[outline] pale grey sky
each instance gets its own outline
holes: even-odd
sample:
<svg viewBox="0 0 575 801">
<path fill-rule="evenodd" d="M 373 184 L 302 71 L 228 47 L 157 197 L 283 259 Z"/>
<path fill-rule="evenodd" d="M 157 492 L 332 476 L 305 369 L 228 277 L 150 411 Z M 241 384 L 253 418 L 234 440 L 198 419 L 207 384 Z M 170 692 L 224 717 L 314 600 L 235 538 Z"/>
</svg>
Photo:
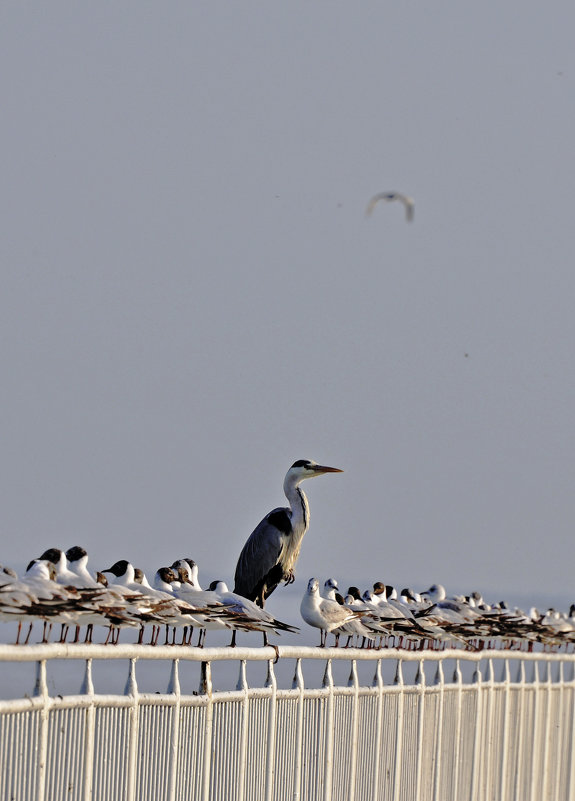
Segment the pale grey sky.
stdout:
<svg viewBox="0 0 575 801">
<path fill-rule="evenodd" d="M 1 443 L 1 562 L 19 567 L 49 546 L 85 545 L 96 568 L 127 557 L 148 571 L 184 555 L 197 559 L 203 579 L 231 578 L 242 544 L 265 512 L 283 503 L 282 478 L 294 459 L 311 458 L 346 470 L 306 484 L 312 515 L 294 586 L 302 594 L 310 576 L 336 575 L 344 585 L 370 579 L 422 589 L 437 580 L 453 590 L 479 589 L 498 597 L 531 595 L 538 604 L 572 598 L 575 430 L 573 207 L 575 120 L 575 8 L 571 2 L 455 3 L 314 2 L 209 4 L 186 2 L 61 3 L 4 3 L 0 9 Z M 370 196 L 381 190 L 401 190 L 416 198 L 415 223 L 407 225 L 400 204 L 379 205 L 369 220 L 363 215 Z"/>
</svg>

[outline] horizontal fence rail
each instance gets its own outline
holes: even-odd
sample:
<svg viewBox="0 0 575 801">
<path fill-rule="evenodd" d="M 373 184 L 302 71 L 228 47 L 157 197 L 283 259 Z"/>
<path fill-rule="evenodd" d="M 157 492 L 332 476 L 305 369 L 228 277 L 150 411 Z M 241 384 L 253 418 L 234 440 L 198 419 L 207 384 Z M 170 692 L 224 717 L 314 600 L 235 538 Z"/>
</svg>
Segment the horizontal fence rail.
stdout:
<svg viewBox="0 0 575 801">
<path fill-rule="evenodd" d="M 5 690 L 32 675 L 28 690 L 0 702 L 0 799 L 54 801 L 61 799 L 88 799 L 240 801 L 283 799 L 341 801 L 456 801 L 494 799 L 501 801 L 566 801 L 575 797 L 575 657 L 567 654 L 503 652 L 420 652 L 299 647 L 259 648 L 209 648 L 48 644 L 33 646 L 0 645 L 1 685 Z M 57 684 L 77 682 L 77 693 L 57 692 Z M 110 693 L 108 683 L 119 678 L 124 686 Z"/>
</svg>

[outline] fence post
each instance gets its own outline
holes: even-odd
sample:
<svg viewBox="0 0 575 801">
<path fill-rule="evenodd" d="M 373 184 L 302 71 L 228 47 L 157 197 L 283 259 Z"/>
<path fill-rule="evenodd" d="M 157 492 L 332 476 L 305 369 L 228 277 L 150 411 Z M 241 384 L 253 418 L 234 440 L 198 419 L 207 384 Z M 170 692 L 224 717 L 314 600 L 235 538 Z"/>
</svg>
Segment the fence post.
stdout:
<svg viewBox="0 0 575 801">
<path fill-rule="evenodd" d="M 456 721 L 454 731 L 454 769 L 452 788 L 453 786 L 452 798 L 458 798 L 459 770 L 460 745 L 461 737 L 462 701 L 462 674 L 460 666 L 460 660 L 456 658 L 456 662 L 452 679 L 453 683 L 457 683 L 457 692 Z"/>
<path fill-rule="evenodd" d="M 509 706 L 510 682 L 509 660 L 505 658 L 501 679 L 501 692 L 503 692 L 503 723 L 501 753 L 501 768 L 499 792 L 499 799 L 503 801 L 506 797 L 508 753 Z"/>
<path fill-rule="evenodd" d="M 46 660 L 40 660 L 37 664 L 36 680 L 33 695 L 42 698 L 42 706 L 40 712 L 40 727 L 38 747 L 37 775 L 36 796 L 36 801 L 44 801 L 45 795 L 47 760 L 48 727 L 49 707 L 49 700 L 46 673 Z"/>
<path fill-rule="evenodd" d="M 473 677 L 473 682 L 476 688 L 476 722 L 474 738 L 474 744 L 471 774 L 469 801 L 475 801 L 478 797 L 480 762 L 482 734 L 482 686 L 481 665 L 478 661 Z"/>
<path fill-rule="evenodd" d="M 210 797 L 211 769 L 212 745 L 213 715 L 211 664 L 210 662 L 202 662 L 201 667 L 200 694 L 207 696 L 206 700 L 205 713 L 203 764 L 202 783 L 202 796 L 203 801 L 209 801 Z"/>
<path fill-rule="evenodd" d="M 175 703 L 172 708 L 172 720 L 169 755 L 169 770 L 168 797 L 167 801 L 174 801 L 176 794 L 177 780 L 178 774 L 177 770 L 178 766 L 180 723 L 180 693 L 179 670 L 179 659 L 173 659 L 172 664 L 170 679 L 167 691 L 175 696 Z"/>
<path fill-rule="evenodd" d="M 241 660 L 240 665 L 240 671 L 238 679 L 237 690 L 243 692 L 242 709 L 242 726 L 240 746 L 239 763 L 238 788 L 237 801 L 244 801 L 245 793 L 246 760 L 247 754 L 247 745 L 249 718 L 249 699 L 246 669 L 246 660 Z"/>
<path fill-rule="evenodd" d="M 519 708 L 517 716 L 519 722 L 518 729 L 517 762 L 515 769 L 514 794 L 513 797 L 514 801 L 523 801 L 520 797 L 520 781 L 522 773 L 521 768 L 523 765 L 523 761 L 521 757 L 523 752 L 523 732 L 526 727 L 525 714 L 525 663 L 520 660 L 517 678 L 517 682 L 519 685 Z"/>
<path fill-rule="evenodd" d="M 323 682 L 323 687 L 328 689 L 326 723 L 325 721 L 326 733 L 324 779 L 324 801 L 331 801 L 332 797 L 333 757 L 334 712 L 333 693 L 333 679 L 331 667 L 331 659 L 327 659 Z"/>
<path fill-rule="evenodd" d="M 548 797 L 547 791 L 549 768 L 549 754 L 550 732 L 551 718 L 550 720 L 551 700 L 551 671 L 549 662 L 545 661 L 544 675 L 545 695 L 546 702 L 545 707 L 545 726 L 543 746 L 542 775 L 541 789 L 543 797 Z"/>
<path fill-rule="evenodd" d="M 396 673 L 394 683 L 399 688 L 398 693 L 398 701 L 396 731 L 396 741 L 394 771 L 394 784 L 393 797 L 394 801 L 399 801 L 401 788 L 400 780 L 401 776 L 403 733 L 404 690 L 404 684 L 401 657 L 397 662 Z"/>
<path fill-rule="evenodd" d="M 276 719 L 277 709 L 277 683 L 273 667 L 273 660 L 268 660 L 268 672 L 266 682 L 266 687 L 271 687 L 271 693 L 269 702 L 268 719 L 267 746 L 266 766 L 265 801 L 272 801 L 275 772 Z"/>
<path fill-rule="evenodd" d="M 84 801 L 91 801 L 93 793 L 93 774 L 94 752 L 95 715 L 94 698 L 94 688 L 92 678 L 92 659 L 86 659 L 84 678 L 80 692 L 90 697 L 90 704 L 86 709 L 84 744 L 83 797 Z"/>
<path fill-rule="evenodd" d="M 356 774 L 357 766 L 358 734 L 359 706 L 359 685 L 357 672 L 356 659 L 351 660 L 351 668 L 348 685 L 353 688 L 353 706 L 352 721 L 351 744 L 350 765 L 348 801 L 354 801 L 355 797 Z"/>
<path fill-rule="evenodd" d="M 298 690 L 298 702 L 296 732 L 296 748 L 294 764 L 294 786 L 293 797 L 294 801 L 299 801 L 301 794 L 302 759 L 303 751 L 303 724 L 304 702 L 304 681 L 301 663 L 301 658 L 297 658 L 292 688 Z"/>
<path fill-rule="evenodd" d="M 444 693 L 444 677 L 442 664 L 439 660 L 437 663 L 437 669 L 435 677 L 435 685 L 439 687 L 439 697 L 435 757 L 434 785 L 433 796 L 434 801 L 439 801 L 440 796 L 441 763 L 443 732 L 443 715 Z"/>
<path fill-rule="evenodd" d="M 536 788 L 538 772 L 538 761 L 537 746 L 539 726 L 539 675 L 538 662 L 534 662 L 533 681 L 534 692 L 533 707 L 532 739 L 531 756 L 530 796 L 530 801 L 536 801 L 538 797 Z"/>
<path fill-rule="evenodd" d="M 382 731 L 383 709 L 383 683 L 381 671 L 381 659 L 376 662 L 376 670 L 373 681 L 373 686 L 377 688 L 377 702 L 376 725 L 374 773 L 373 782 L 373 801 L 378 801 L 379 797 L 380 756 L 381 751 Z"/>
<path fill-rule="evenodd" d="M 424 660 L 419 660 L 415 683 L 419 690 L 418 695 L 418 718 L 417 741 L 417 757 L 416 780 L 416 787 L 415 798 L 420 800 L 421 796 L 422 767 L 423 755 L 423 740 L 424 722 L 425 700 L 425 692 L 426 682 L 424 666 Z"/>
<path fill-rule="evenodd" d="M 130 723 L 128 749 L 127 781 L 126 801 L 134 801 L 136 794 L 136 784 L 137 762 L 139 710 L 139 695 L 136 677 L 136 658 L 130 658 L 129 676 L 124 693 L 132 698 L 132 704 L 129 711 L 130 716 L 129 719 Z"/>
</svg>

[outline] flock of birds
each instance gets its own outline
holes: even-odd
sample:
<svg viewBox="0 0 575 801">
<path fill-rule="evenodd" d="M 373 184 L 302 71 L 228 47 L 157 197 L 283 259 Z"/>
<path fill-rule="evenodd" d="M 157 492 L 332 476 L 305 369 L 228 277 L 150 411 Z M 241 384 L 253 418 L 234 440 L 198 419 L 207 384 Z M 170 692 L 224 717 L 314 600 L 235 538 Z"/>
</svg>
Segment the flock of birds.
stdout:
<svg viewBox="0 0 575 801">
<path fill-rule="evenodd" d="M 42 622 L 42 642 L 49 642 L 54 624 L 59 624 L 58 642 L 80 642 L 81 627 L 85 627 L 83 642 L 92 642 L 94 625 L 107 626 L 106 644 L 117 644 L 121 628 L 137 629 L 139 644 L 144 642 L 145 627 L 150 627 L 149 644 L 156 645 L 163 630 L 163 644 L 192 644 L 193 629 L 197 629 L 196 646 L 203 646 L 207 630 L 230 630 L 230 646 L 236 645 L 236 632 L 261 632 L 267 645 L 269 634 L 295 633 L 299 629 L 277 619 L 256 603 L 230 590 L 223 581 L 213 581 L 205 591 L 198 581 L 198 565 L 190 558 L 176 560 L 170 567 L 160 567 L 150 584 L 143 572 L 124 559 L 116 562 L 108 569 L 92 574 L 88 569 L 88 554 L 82 547 L 74 546 L 65 552 L 52 547 L 30 563 L 22 579 L 10 568 L 0 566 L 0 620 L 18 622 L 16 644 L 29 642 L 34 622 Z M 468 596 L 447 597 L 443 585 L 433 585 L 422 594 L 406 588 L 398 594 L 394 587 L 375 581 L 373 588 L 362 593 L 352 585 L 343 598 L 336 580 L 330 577 L 321 588 L 319 580 L 311 578 L 300 605 L 303 621 L 320 630 L 320 647 L 326 646 L 328 634 L 334 634 L 336 647 L 343 635 L 346 647 L 390 647 L 416 650 L 458 647 L 476 650 L 497 647 L 532 651 L 535 642 L 550 650 L 575 647 L 575 603 L 566 615 L 551 609 L 541 615 L 535 608 L 526 613 L 503 602 L 488 605 L 477 591 Z M 26 634 L 21 633 L 25 623 L 29 626 Z"/>
<path fill-rule="evenodd" d="M 198 565 L 191 559 L 181 559 L 157 571 L 151 585 L 143 572 L 126 560 L 119 560 L 109 568 L 92 575 L 87 566 L 88 554 L 82 547 L 74 546 L 65 552 L 52 547 L 29 564 L 24 576 L 20 579 L 11 568 L 0 567 L 0 620 L 18 622 L 16 644 L 21 642 L 23 624 L 29 623 L 24 645 L 28 643 L 34 622 L 43 621 L 42 643 L 48 641 L 54 624 L 60 624 L 59 642 L 65 642 L 74 627 L 73 642 L 79 642 L 81 627 L 86 626 L 84 642 L 92 642 L 94 625 L 107 625 L 108 631 L 105 643 L 117 644 L 121 628 L 138 628 L 138 642 L 143 643 L 145 626 L 152 626 L 149 644 L 157 645 L 161 631 L 165 628 L 165 644 L 176 644 L 176 630 L 181 629 L 180 644 L 191 644 L 194 627 L 199 631 L 197 645 L 203 645 L 207 629 L 232 630 L 231 645 L 235 645 L 236 631 L 262 631 L 266 645 L 268 633 L 293 632 L 299 630 L 280 621 L 251 601 L 229 591 L 223 581 L 214 581 L 206 591 L 198 583 Z"/>
<path fill-rule="evenodd" d="M 445 587 L 436 583 L 420 594 L 408 588 L 402 590 L 399 596 L 395 588 L 380 582 L 375 582 L 372 589 L 361 593 L 357 587 L 349 587 L 345 598 L 340 594 L 337 581 L 330 577 L 321 589 L 317 578 L 311 578 L 301 604 L 301 616 L 310 625 L 320 629 L 320 645 L 325 646 L 328 633 L 333 633 L 336 647 L 342 635 L 347 636 L 346 647 L 353 643 L 362 647 L 396 647 L 410 650 L 441 649 L 448 647 L 458 647 L 473 650 L 495 647 L 531 651 L 537 642 L 546 650 L 571 649 L 575 648 L 575 604 L 571 605 L 568 615 L 550 608 L 544 614 L 532 607 L 527 614 L 517 607 L 512 608 L 504 601 L 493 604 L 486 603 L 478 591 L 466 596 L 447 597 Z"/>
<path fill-rule="evenodd" d="M 0 620 L 18 622 L 16 644 L 29 642 L 34 622 L 42 621 L 42 642 L 49 641 L 54 624 L 60 624 L 59 642 L 80 640 L 81 627 L 85 626 L 84 642 L 92 642 L 95 624 L 108 627 L 105 643 L 117 644 L 121 628 L 138 629 L 138 642 L 143 644 L 146 625 L 151 628 L 149 643 L 156 646 L 163 629 L 165 644 L 176 644 L 177 631 L 181 629 L 180 645 L 191 644 L 194 629 L 198 630 L 196 646 L 203 646 L 207 630 L 231 630 L 231 646 L 235 646 L 237 632 L 261 632 L 266 646 L 269 634 L 294 633 L 300 629 L 279 620 L 263 608 L 267 599 L 281 583 L 289 584 L 294 581 L 294 570 L 309 523 L 309 503 L 300 485 L 304 480 L 341 470 L 304 459 L 296 461 L 286 473 L 283 488 L 290 506 L 273 509 L 258 524 L 243 547 L 236 565 L 234 591 L 230 591 L 224 581 L 213 581 L 205 591 L 199 583 L 197 563 L 186 557 L 156 571 L 152 583 L 126 559 L 115 562 L 110 568 L 93 574 L 87 569 L 88 553 L 79 545 L 63 551 L 52 547 L 30 563 L 22 579 L 11 568 L 0 566 Z M 335 579 L 328 579 L 321 590 L 318 579 L 310 579 L 300 607 L 302 617 L 308 625 L 320 629 L 320 646 L 324 647 L 329 633 L 334 634 L 336 646 L 343 634 L 346 646 L 421 649 L 454 646 L 476 649 L 499 647 L 532 650 L 536 643 L 547 649 L 575 648 L 575 603 L 566 615 L 551 609 L 541 615 L 535 608 L 526 613 L 503 602 L 490 605 L 476 591 L 468 596 L 447 597 L 442 585 L 433 585 L 421 595 L 408 588 L 398 593 L 394 588 L 379 581 L 362 594 L 356 586 L 350 586 L 344 598 Z M 28 630 L 24 637 L 21 628 L 28 622 Z"/>
</svg>

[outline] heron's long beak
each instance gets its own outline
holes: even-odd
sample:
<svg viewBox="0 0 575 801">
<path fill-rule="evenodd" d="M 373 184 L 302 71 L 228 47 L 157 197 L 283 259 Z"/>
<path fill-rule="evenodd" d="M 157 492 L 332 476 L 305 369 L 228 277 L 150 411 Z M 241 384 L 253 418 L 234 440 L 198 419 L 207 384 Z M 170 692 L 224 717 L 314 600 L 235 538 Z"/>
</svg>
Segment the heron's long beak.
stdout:
<svg viewBox="0 0 575 801">
<path fill-rule="evenodd" d="M 320 474 L 329 473 L 339 473 L 344 471 L 337 468 L 319 465 L 315 465 L 313 469 L 316 473 Z"/>
</svg>

